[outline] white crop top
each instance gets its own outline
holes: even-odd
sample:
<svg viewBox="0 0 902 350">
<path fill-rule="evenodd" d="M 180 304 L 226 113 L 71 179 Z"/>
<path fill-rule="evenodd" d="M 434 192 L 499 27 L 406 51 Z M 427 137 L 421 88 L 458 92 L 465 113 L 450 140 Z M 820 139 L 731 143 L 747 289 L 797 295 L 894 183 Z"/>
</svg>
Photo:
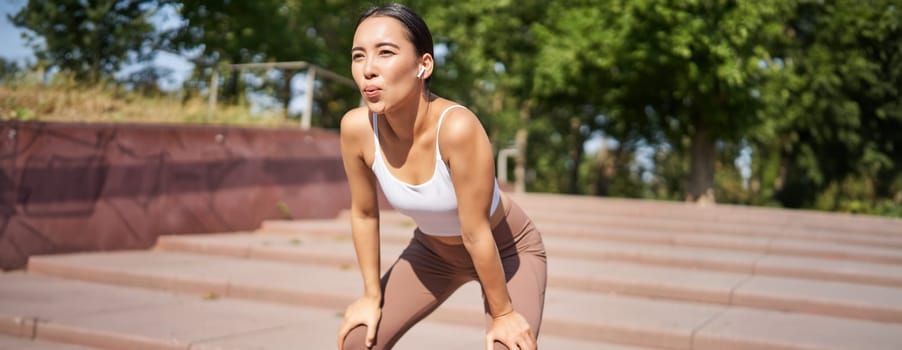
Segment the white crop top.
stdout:
<svg viewBox="0 0 902 350">
<path fill-rule="evenodd" d="M 415 185 L 409 184 L 395 178 L 390 172 L 383 160 L 379 140 L 377 116 L 374 112 L 372 118 L 374 134 L 375 153 L 372 168 L 386 198 L 392 206 L 415 221 L 421 231 L 428 234 L 440 236 L 459 236 L 461 232 L 456 195 L 450 172 L 443 160 L 439 149 L 438 136 L 443 118 L 450 109 L 464 106 L 454 105 L 447 108 L 441 113 L 436 130 L 436 165 L 432 178 L 421 184 Z M 490 215 L 497 209 L 500 201 L 500 189 L 496 178 L 494 186 Z"/>
</svg>

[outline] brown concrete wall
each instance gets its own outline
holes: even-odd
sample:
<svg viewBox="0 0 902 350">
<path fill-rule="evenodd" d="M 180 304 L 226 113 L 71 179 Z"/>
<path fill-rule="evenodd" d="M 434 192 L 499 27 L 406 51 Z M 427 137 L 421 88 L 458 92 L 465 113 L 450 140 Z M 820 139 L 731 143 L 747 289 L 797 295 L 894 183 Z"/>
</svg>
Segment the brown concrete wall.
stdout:
<svg viewBox="0 0 902 350">
<path fill-rule="evenodd" d="M 334 132 L 206 126 L 47 123 L 28 122 L 0 122 L 0 269 L 22 268 L 30 255 L 78 251 L 147 248 L 153 245 L 158 235 L 165 234 L 236 231 L 256 229 L 264 219 L 294 218 L 331 218 L 349 205 L 350 197 L 340 157 L 338 134 Z"/>
</svg>

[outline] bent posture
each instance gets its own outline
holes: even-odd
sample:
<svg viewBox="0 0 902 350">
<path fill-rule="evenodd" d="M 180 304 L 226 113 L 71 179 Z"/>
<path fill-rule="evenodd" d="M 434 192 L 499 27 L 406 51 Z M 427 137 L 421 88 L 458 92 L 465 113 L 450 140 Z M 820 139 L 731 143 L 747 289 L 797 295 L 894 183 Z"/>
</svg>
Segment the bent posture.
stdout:
<svg viewBox="0 0 902 350">
<path fill-rule="evenodd" d="M 542 319 L 546 281 L 546 257 L 540 234 L 525 213 L 500 190 L 494 172 L 492 149 L 488 138 L 476 116 L 469 109 L 430 93 L 428 83 L 434 68 L 432 37 L 424 21 L 411 10 L 401 5 L 393 4 L 369 9 L 358 21 L 351 51 L 353 76 L 366 105 L 347 112 L 341 123 L 341 152 L 351 191 L 351 225 L 355 249 L 364 284 L 364 295 L 347 307 L 338 335 L 338 349 L 390 349 L 407 330 L 431 313 L 459 287 L 468 281 L 477 280 L 482 286 L 486 319 L 486 349 L 534 350 Z M 377 197 L 378 185 L 394 208 L 414 219 L 417 225 L 410 243 L 380 281 L 379 211 Z"/>
</svg>

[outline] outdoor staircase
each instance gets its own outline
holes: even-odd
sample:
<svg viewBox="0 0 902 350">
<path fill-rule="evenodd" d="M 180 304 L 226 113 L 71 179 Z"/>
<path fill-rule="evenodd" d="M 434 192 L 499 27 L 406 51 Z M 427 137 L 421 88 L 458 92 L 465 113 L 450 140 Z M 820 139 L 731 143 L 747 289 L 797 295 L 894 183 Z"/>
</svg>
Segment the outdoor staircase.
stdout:
<svg viewBox="0 0 902 350">
<path fill-rule="evenodd" d="M 539 349 L 902 349 L 902 220 L 811 212 L 720 205 L 705 207 L 681 203 L 538 194 L 510 195 L 533 218 L 542 233 L 548 253 L 548 287 Z M 0 349 L 335 349 L 336 333 L 344 307 L 363 292 L 354 254 L 346 212 L 331 220 L 267 221 L 255 232 L 162 236 L 153 250 L 86 253 L 31 257 L 26 271 L 0 274 L 0 334 Z M 395 349 L 483 349 L 483 308 L 478 285 L 470 282 L 403 338 Z M 413 221 L 393 211 L 382 212 L 382 267 L 388 267 L 412 237 Z"/>
</svg>

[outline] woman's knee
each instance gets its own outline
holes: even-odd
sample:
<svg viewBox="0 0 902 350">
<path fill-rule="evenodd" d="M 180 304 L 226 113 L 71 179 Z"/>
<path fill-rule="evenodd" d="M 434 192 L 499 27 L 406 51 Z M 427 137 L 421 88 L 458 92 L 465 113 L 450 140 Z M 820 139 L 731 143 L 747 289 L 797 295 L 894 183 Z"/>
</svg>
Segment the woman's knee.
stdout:
<svg viewBox="0 0 902 350">
<path fill-rule="evenodd" d="M 493 344 L 493 350 L 511 350 L 507 346 L 500 342 L 496 341 Z"/>
<path fill-rule="evenodd" d="M 365 341 L 367 327 L 363 325 L 359 325 L 351 330 L 346 336 L 344 341 L 342 350 L 356 350 L 367 349 Z"/>
</svg>

